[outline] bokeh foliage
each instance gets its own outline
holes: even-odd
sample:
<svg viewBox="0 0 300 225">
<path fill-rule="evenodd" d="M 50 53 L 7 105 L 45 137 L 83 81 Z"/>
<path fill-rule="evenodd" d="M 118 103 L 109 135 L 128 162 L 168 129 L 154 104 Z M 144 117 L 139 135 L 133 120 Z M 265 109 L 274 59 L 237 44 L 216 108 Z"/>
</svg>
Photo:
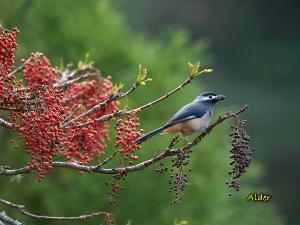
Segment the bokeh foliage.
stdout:
<svg viewBox="0 0 300 225">
<path fill-rule="evenodd" d="M 227 123 L 223 128 L 218 128 L 197 147 L 192 155 L 190 181 L 183 202 L 178 206 L 169 206 L 171 195 L 168 191 L 168 181 L 171 173 L 163 175 L 157 174 L 154 167 L 128 176 L 122 184 L 126 189 L 120 193 L 120 199 L 113 207 L 107 206 L 107 188 L 103 182 L 112 180 L 110 176 L 102 175 L 80 175 L 73 171 L 53 169 L 43 183 L 37 183 L 37 174 L 25 175 L 20 182 L 16 180 L 9 182 L 9 178 L 0 177 L 0 188 L 1 198 L 24 204 L 31 210 L 37 213 L 53 215 L 77 215 L 98 210 L 105 210 L 114 214 L 119 224 L 125 224 L 130 218 L 133 224 L 151 225 L 156 224 L 173 224 L 175 218 L 189 221 L 189 224 L 237 224 L 270 224 L 275 225 L 284 223 L 271 203 L 254 203 L 244 200 L 250 192 L 267 192 L 267 188 L 256 186 L 256 179 L 263 173 L 258 165 L 253 166 L 242 180 L 241 192 L 237 193 L 232 197 L 228 197 L 225 182 L 228 177 L 229 165 L 229 127 Z M 138 106 L 167 92 L 184 80 L 188 72 L 187 62 L 199 60 L 204 64 L 210 59 L 205 52 L 207 47 L 204 41 L 190 41 L 188 33 L 181 30 L 166 30 L 156 39 L 151 39 L 136 31 L 131 30 L 119 10 L 117 1 L 76 0 L 30 1 L 15 1 L 13 5 L 9 0 L 1 0 L 0 19 L 7 27 L 18 26 L 20 30 L 18 57 L 28 57 L 31 52 L 37 50 L 43 52 L 54 64 L 59 65 L 61 57 L 66 62 L 78 62 L 88 51 L 103 75 L 112 75 L 114 82 L 126 84 L 125 89 L 136 79 L 138 64 L 144 64 L 149 70 L 149 74 L 154 80 L 137 91 L 127 100 L 130 106 Z M 198 83 L 194 83 L 161 104 L 155 106 L 141 114 L 141 122 L 144 129 L 148 131 L 162 124 L 180 107 L 191 100 L 202 91 L 207 90 L 201 83 L 201 79 L 210 79 L 206 77 L 200 77 Z M 24 165 L 28 157 L 21 152 L 14 151 L 9 141 L 17 136 L 1 128 L 1 140 L 0 163 L 19 167 Z M 157 136 L 144 145 L 139 157 L 145 159 L 162 150 L 170 140 L 171 136 Z M 23 221 L 29 220 L 6 208 L 8 214 Z M 217 107 L 216 116 L 230 107 L 222 103 Z M 96 219 L 86 224 L 100 224 Z M 30 221 L 29 224 L 40 224 L 40 221 Z M 42 224 L 54 224 L 54 222 L 44 222 Z M 112 148 L 110 143 L 109 155 Z"/>
</svg>

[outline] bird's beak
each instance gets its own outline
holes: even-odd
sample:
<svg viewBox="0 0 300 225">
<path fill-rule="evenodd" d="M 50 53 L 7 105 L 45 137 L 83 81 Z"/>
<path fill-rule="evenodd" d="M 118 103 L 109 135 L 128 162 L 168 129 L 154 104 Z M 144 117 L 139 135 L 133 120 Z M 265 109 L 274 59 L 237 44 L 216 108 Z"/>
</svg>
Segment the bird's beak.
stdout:
<svg viewBox="0 0 300 225">
<path fill-rule="evenodd" d="M 226 99 L 225 98 L 225 96 L 223 95 L 219 95 L 214 98 L 214 99 L 218 101 Z"/>
</svg>

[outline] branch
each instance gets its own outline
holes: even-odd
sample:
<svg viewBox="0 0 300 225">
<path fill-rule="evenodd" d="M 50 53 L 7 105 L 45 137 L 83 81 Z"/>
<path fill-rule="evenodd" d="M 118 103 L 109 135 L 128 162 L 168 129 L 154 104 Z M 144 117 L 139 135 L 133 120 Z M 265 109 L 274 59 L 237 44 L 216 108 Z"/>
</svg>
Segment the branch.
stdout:
<svg viewBox="0 0 300 225">
<path fill-rule="evenodd" d="M 14 225 L 22 225 L 24 224 L 20 222 L 11 218 L 4 212 L 4 211 L 0 213 L 0 221 L 0 225 L 4 224 L 3 225 L 5 224 L 1 222 L 2 221 L 3 221 L 9 224 Z"/>
<path fill-rule="evenodd" d="M 0 221 L 0 225 L 5 225 L 1 220 Z M 0 214 L 0 216 L 1 216 L 1 215 Z"/>
<path fill-rule="evenodd" d="M 82 79 L 89 77 L 97 77 L 98 75 L 98 73 L 85 73 L 87 74 L 83 74 L 78 77 L 71 80 L 65 81 L 65 82 L 61 84 L 57 83 L 53 85 L 54 87 L 58 88 L 58 90 L 62 91 L 64 90 L 71 85 L 76 82 L 81 80 Z"/>
<path fill-rule="evenodd" d="M 131 166 L 112 168 L 103 168 L 102 165 L 90 166 L 86 166 L 75 163 L 67 162 L 53 162 L 53 168 L 65 168 L 72 169 L 89 173 L 93 173 L 112 174 L 122 173 L 126 174 L 127 173 L 142 170 L 148 167 L 157 162 L 169 157 L 173 156 L 177 154 L 181 151 L 186 151 L 190 149 L 202 141 L 204 137 L 208 135 L 214 128 L 226 120 L 246 111 L 248 108 L 247 104 L 235 112 L 227 112 L 224 116 L 220 117 L 205 130 L 205 132 L 200 133 L 192 142 L 182 147 L 173 149 L 173 148 L 178 141 L 173 139 L 170 144 L 165 151 L 159 154 L 154 156 L 150 159 L 135 165 Z M 12 176 L 19 174 L 29 173 L 37 169 L 33 168 L 27 166 L 19 169 L 14 169 L 4 168 L 3 165 L 0 169 L 0 175 Z"/>
<path fill-rule="evenodd" d="M 106 212 L 95 212 L 88 214 L 77 216 L 65 217 L 61 216 L 61 217 L 56 216 L 52 216 L 40 215 L 34 214 L 26 210 L 24 205 L 22 205 L 16 204 L 0 198 L 0 203 L 1 203 L 9 207 L 14 208 L 21 212 L 23 214 L 34 219 L 43 220 L 54 220 L 61 221 L 61 220 L 65 221 L 69 221 L 82 220 L 82 221 L 93 218 L 99 216 L 104 216 L 107 222 L 110 222 L 109 225 L 114 225 L 115 223 L 113 218 L 111 214 Z M 14 225 L 19 225 L 23 223 L 10 223 Z M 1 216 L 0 218 L 1 220 Z"/>
<path fill-rule="evenodd" d="M 61 78 L 58 82 L 54 84 L 54 87 L 56 87 L 61 91 L 65 90 L 68 87 L 76 82 L 81 80 L 85 78 L 92 77 L 101 78 L 101 72 L 90 64 L 85 64 L 80 66 L 79 68 L 75 69 L 72 70 L 72 64 L 69 64 L 61 73 Z"/>
<path fill-rule="evenodd" d="M 102 166 L 106 164 L 113 159 L 119 152 L 120 151 L 115 151 L 112 155 L 108 157 L 96 166 L 98 167 L 96 168 L 99 168 L 104 167 Z"/>
<path fill-rule="evenodd" d="M 121 110 L 115 111 L 115 112 L 110 114 L 104 115 L 98 118 L 93 121 L 85 122 L 73 127 L 74 128 L 86 127 L 87 126 L 92 123 L 97 122 L 102 122 L 107 121 L 115 117 L 123 116 L 127 114 L 131 114 L 135 112 L 137 109 L 142 110 L 154 105 L 162 101 L 170 96 L 183 88 L 183 87 L 192 82 L 192 80 L 197 76 L 189 76 L 186 80 L 174 89 L 171 91 L 162 96 L 155 100 L 140 107 L 138 107 L 132 110 Z"/>
<path fill-rule="evenodd" d="M 26 65 L 31 59 L 31 57 L 30 57 L 26 60 L 18 67 L 9 74 L 7 75 L 5 79 L 8 79 L 15 75 L 17 73 L 24 69 L 24 68 Z M 37 54 L 36 52 L 35 54 Z"/>
<path fill-rule="evenodd" d="M 7 128 L 11 129 L 13 125 L 12 123 L 8 122 L 5 120 L 1 118 L 0 119 L 0 126 L 3 126 Z"/>
<path fill-rule="evenodd" d="M 139 83 L 135 82 L 132 86 L 128 91 L 124 93 L 120 93 L 118 92 L 115 94 L 113 94 L 103 102 L 100 103 L 84 113 L 62 124 L 62 128 L 63 126 L 64 128 L 71 124 L 71 123 L 76 121 L 82 118 L 90 115 L 102 109 L 107 106 L 110 102 L 118 100 L 127 96 L 139 87 Z"/>
<path fill-rule="evenodd" d="M 140 107 L 130 111 L 127 113 L 133 113 L 136 109 L 140 109 L 142 110 L 147 108 L 157 103 L 158 103 L 167 98 L 178 91 L 182 89 L 183 87 L 192 82 L 192 80 L 196 77 L 189 76 L 184 82 L 171 91 L 167 93 L 159 98 L 155 100 Z"/>
</svg>

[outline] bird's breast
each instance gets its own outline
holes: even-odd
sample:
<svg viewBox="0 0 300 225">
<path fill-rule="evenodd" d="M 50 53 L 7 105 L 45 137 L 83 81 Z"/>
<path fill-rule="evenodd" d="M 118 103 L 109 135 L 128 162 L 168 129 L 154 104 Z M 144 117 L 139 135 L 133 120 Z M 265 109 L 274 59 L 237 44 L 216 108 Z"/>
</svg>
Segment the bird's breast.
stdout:
<svg viewBox="0 0 300 225">
<path fill-rule="evenodd" d="M 201 131 L 208 127 L 208 126 L 210 122 L 210 118 L 209 114 L 205 114 L 203 117 L 189 120 L 187 121 L 182 122 L 182 126 L 181 124 L 182 129 L 182 133 L 185 135 L 190 135 L 196 132 Z"/>
<path fill-rule="evenodd" d="M 190 135 L 196 132 L 201 131 L 206 128 L 207 128 L 210 122 L 211 116 L 212 115 L 208 113 L 206 114 L 200 118 L 197 118 L 181 122 L 177 123 L 163 131 L 162 134 L 175 133 L 180 132 L 184 135 Z"/>
</svg>

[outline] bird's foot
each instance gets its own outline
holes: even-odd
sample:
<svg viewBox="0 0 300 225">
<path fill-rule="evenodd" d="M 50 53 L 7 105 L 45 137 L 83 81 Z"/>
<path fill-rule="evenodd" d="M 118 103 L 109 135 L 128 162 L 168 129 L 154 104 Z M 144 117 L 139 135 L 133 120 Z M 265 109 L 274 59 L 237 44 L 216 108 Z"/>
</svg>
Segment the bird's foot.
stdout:
<svg viewBox="0 0 300 225">
<path fill-rule="evenodd" d="M 205 134 L 208 134 L 208 128 L 204 128 L 202 132 Z"/>
<path fill-rule="evenodd" d="M 188 137 L 187 139 L 187 136 L 182 136 L 185 138 L 183 138 L 185 146 L 186 145 L 189 143 Z"/>
<path fill-rule="evenodd" d="M 180 139 L 184 142 L 184 145 L 187 145 L 188 144 L 188 140 L 187 136 L 186 136 L 181 133 L 179 133 L 181 137 Z"/>
</svg>

